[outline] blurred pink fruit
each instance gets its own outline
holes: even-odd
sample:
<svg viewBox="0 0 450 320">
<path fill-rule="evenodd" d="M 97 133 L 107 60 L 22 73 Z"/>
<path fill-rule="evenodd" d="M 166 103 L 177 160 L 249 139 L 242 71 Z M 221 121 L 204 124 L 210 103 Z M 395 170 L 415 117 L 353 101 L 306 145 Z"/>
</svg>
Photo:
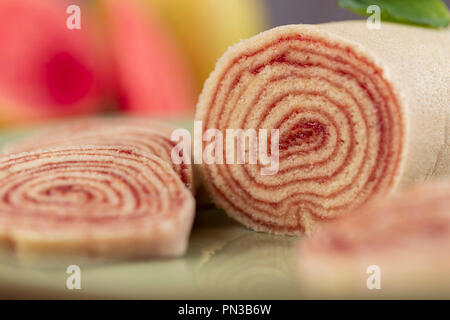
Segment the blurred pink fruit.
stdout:
<svg viewBox="0 0 450 320">
<path fill-rule="evenodd" d="M 193 112 L 194 102 L 192 80 L 181 54 L 164 27 L 148 10 L 141 7 L 142 3 L 138 1 L 99 0 L 101 15 L 104 19 L 105 28 L 111 53 L 111 59 L 113 63 L 113 77 L 116 81 L 114 90 L 116 97 L 119 101 L 121 109 L 131 113 L 168 117 L 185 115 Z"/>
<path fill-rule="evenodd" d="M 0 122 L 25 121 L 39 120 L 44 118 L 80 114 L 96 111 L 100 108 L 100 90 L 99 86 L 102 70 L 93 45 L 93 40 L 88 33 L 89 28 L 83 24 L 81 30 L 69 30 L 66 26 L 66 21 L 70 14 L 65 13 L 69 3 L 59 0 L 47 0 L 43 1 L 29 0 L 0 0 Z"/>
</svg>

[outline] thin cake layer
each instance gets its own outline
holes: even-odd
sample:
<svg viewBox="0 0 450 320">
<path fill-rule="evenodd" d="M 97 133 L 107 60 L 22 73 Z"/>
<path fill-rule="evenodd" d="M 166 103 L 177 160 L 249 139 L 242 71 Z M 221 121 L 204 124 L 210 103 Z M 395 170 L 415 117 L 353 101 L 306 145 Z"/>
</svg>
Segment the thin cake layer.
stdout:
<svg viewBox="0 0 450 320">
<path fill-rule="evenodd" d="M 0 189 L 0 242 L 9 246 L 23 259 L 42 256 L 75 255 L 102 258 L 135 258 L 161 256 L 178 256 L 185 252 L 194 215 L 194 200 L 192 195 L 169 165 L 158 157 L 134 148 L 115 146 L 77 146 L 73 147 L 62 147 L 12 155 L 0 158 L 0 174 L 2 182 Z"/>
<path fill-rule="evenodd" d="M 178 174 L 187 187 L 193 191 L 194 187 L 194 178 L 192 166 L 184 162 L 178 164 L 174 164 L 171 158 L 171 152 L 177 142 L 171 140 L 171 134 L 174 129 L 173 127 L 164 123 L 143 118 L 127 117 L 118 117 L 116 118 L 94 118 L 80 119 L 75 121 L 64 123 L 56 127 L 35 134 L 20 141 L 12 143 L 4 148 L 3 154 L 10 154 L 60 146 L 87 145 L 92 145 L 133 147 L 157 156 L 169 163 Z M 180 151 L 180 157 L 182 160 L 182 151 Z"/>
<path fill-rule="evenodd" d="M 300 242 L 298 249 L 298 272 L 302 287 L 316 294 L 349 293 L 367 293 L 367 280 L 374 270 L 367 273 L 367 268 L 375 266 L 379 269 L 378 275 L 381 279 L 381 287 L 385 293 L 409 294 L 419 296 L 430 291 L 437 295 L 450 287 L 449 279 L 450 261 L 448 254 L 450 247 L 450 182 L 445 181 L 437 183 L 421 184 L 406 191 L 387 198 L 378 199 L 350 213 L 341 219 L 327 225 L 313 236 Z"/>
<path fill-rule="evenodd" d="M 272 29 L 234 46 L 219 60 L 215 70 L 206 83 L 198 104 L 196 119 L 203 121 L 203 131 L 214 128 L 224 132 L 228 129 L 279 129 L 279 170 L 277 174 L 264 176 L 260 174 L 261 164 L 202 164 L 202 171 L 205 183 L 217 205 L 225 209 L 228 214 L 254 230 L 284 234 L 310 233 L 318 222 L 330 220 L 378 195 L 386 194 L 396 186 L 400 176 L 405 148 L 406 123 L 403 103 L 380 63 L 370 54 L 357 45 L 314 26 L 292 25 Z"/>
</svg>

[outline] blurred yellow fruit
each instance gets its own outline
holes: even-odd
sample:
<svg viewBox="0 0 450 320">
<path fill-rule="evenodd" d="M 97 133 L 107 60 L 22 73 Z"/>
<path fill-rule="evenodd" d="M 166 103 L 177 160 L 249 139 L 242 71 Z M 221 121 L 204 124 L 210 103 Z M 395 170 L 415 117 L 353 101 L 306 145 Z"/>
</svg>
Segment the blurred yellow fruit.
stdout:
<svg viewBox="0 0 450 320">
<path fill-rule="evenodd" d="M 204 81 L 213 69 L 216 61 L 224 52 L 227 48 L 240 40 L 255 35 L 266 28 L 266 14 L 263 1 L 259 0 L 146 0 L 149 4 L 154 5 L 157 10 L 177 38 L 180 46 L 190 61 L 193 73 L 195 73 L 199 92 Z"/>
</svg>

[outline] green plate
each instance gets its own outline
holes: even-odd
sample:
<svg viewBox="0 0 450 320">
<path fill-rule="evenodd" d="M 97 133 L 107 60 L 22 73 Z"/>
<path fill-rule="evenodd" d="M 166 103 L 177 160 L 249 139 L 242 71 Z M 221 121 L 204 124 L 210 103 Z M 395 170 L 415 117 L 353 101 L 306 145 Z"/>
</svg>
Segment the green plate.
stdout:
<svg viewBox="0 0 450 320">
<path fill-rule="evenodd" d="M 267 235 L 250 231 L 230 219 L 222 212 L 210 206 L 198 208 L 187 254 L 183 257 L 175 259 L 135 261 L 85 265 L 81 265 L 81 289 L 69 290 L 66 286 L 66 281 L 70 275 L 66 273 L 67 266 L 39 267 L 22 266 L 7 253 L 0 254 L 0 298 L 66 298 L 161 299 L 190 299 L 201 298 L 208 299 L 221 298 L 236 299 L 240 298 L 259 299 L 284 299 L 301 297 L 295 277 L 295 248 L 296 238 Z M 24 131 L 11 131 L 0 134 L 0 145 L 24 135 Z"/>
</svg>

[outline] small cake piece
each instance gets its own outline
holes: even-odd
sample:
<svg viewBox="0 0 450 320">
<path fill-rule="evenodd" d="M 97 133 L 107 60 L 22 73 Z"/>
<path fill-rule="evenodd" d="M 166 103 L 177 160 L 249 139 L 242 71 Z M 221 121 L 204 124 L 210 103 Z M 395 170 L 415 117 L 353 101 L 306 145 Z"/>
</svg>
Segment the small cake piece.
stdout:
<svg viewBox="0 0 450 320">
<path fill-rule="evenodd" d="M 247 133 L 252 130 L 264 138 L 264 131 L 272 138 L 272 129 L 279 130 L 279 169 L 273 175 L 264 175 L 261 170 L 269 166 L 259 157 L 256 165 L 247 160 L 245 164 L 204 161 L 201 167 L 204 183 L 216 204 L 241 223 L 254 230 L 278 234 L 310 234 L 324 221 L 336 218 L 378 196 L 388 194 L 400 187 L 425 180 L 430 177 L 450 174 L 449 122 L 450 116 L 450 49 L 449 32 L 395 24 L 384 22 L 381 30 L 367 30 L 365 21 L 347 21 L 320 25 L 290 25 L 274 28 L 243 41 L 230 48 L 218 61 L 215 69 L 205 84 L 197 106 L 196 119 L 203 122 L 203 132 L 216 128 L 225 136 L 227 129 L 240 129 Z M 275 153 L 261 148 L 261 143 L 274 146 L 268 138 L 268 142 L 259 140 L 258 152 Z M 236 153 L 237 148 L 226 148 L 223 153 L 226 160 L 230 150 Z M 211 143 L 204 142 L 203 151 L 212 150 Z M 249 141 L 244 159 L 249 159 Z"/>
<path fill-rule="evenodd" d="M 73 147 L 60 147 L 0 157 L 0 243 L 10 247 L 22 260 L 31 260 L 42 257 L 75 256 L 114 259 L 179 256 L 185 252 L 194 216 L 194 198 L 168 163 L 153 155 L 130 147 L 114 146 L 77 146 Z"/>
<path fill-rule="evenodd" d="M 133 147 L 148 152 L 157 156 L 169 163 L 178 174 L 187 187 L 192 191 L 194 187 L 194 178 L 192 166 L 186 163 L 174 164 L 171 158 L 171 152 L 177 141 L 171 141 L 171 133 L 175 128 L 167 124 L 160 122 L 143 118 L 127 117 L 117 117 L 115 118 L 89 118 L 63 123 L 54 128 L 49 129 L 8 145 L 4 148 L 3 153 L 8 154 L 17 153 L 58 146 L 85 145 L 103 145 Z"/>
<path fill-rule="evenodd" d="M 337 220 L 326 225 L 312 237 L 300 240 L 298 256 L 299 275 L 302 288 L 307 292 L 318 295 L 341 294 L 369 294 L 368 288 L 374 289 L 377 285 L 384 294 L 398 294 L 416 296 L 431 294 L 437 295 L 450 290 L 450 181 L 430 184 L 418 185 L 407 191 L 390 197 L 376 200 Z"/>
</svg>

